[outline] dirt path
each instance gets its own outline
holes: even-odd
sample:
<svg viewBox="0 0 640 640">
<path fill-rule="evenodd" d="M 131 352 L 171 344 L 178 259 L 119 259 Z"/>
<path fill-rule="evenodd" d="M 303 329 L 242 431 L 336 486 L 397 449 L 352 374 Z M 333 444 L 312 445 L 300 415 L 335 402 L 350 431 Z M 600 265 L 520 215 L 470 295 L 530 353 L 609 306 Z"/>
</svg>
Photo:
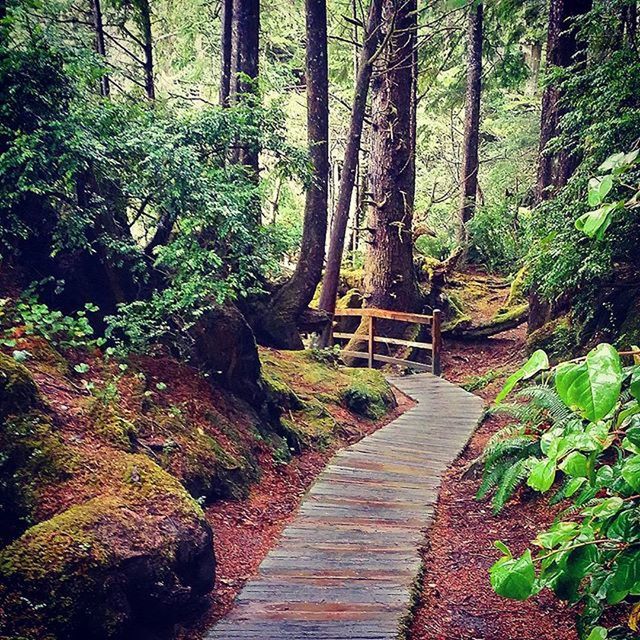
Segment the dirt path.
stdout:
<svg viewBox="0 0 640 640">
<path fill-rule="evenodd" d="M 479 455 L 488 438 L 504 424 L 504 420 L 493 417 L 483 423 L 474 435 L 464 453 L 450 468 L 444 476 L 434 522 L 425 541 L 422 553 L 424 568 L 423 578 L 413 621 L 407 636 L 408 640 L 555 640 L 577 640 L 574 612 L 546 591 L 523 604 L 497 597 L 490 588 L 487 570 L 500 554 L 492 546 L 495 539 L 502 539 L 517 553 L 521 553 L 540 528 L 550 523 L 555 513 L 542 501 L 521 491 L 499 516 L 492 516 L 490 507 L 474 500 L 480 478 L 465 478 L 463 473 L 469 462 Z M 523 356 L 525 331 L 523 327 L 480 342 L 450 342 L 446 349 L 445 375 L 451 380 L 463 383 L 473 377 L 478 378 L 496 370 L 514 368 Z M 494 398 L 504 379 L 504 374 L 477 392 L 488 402 Z"/>
</svg>

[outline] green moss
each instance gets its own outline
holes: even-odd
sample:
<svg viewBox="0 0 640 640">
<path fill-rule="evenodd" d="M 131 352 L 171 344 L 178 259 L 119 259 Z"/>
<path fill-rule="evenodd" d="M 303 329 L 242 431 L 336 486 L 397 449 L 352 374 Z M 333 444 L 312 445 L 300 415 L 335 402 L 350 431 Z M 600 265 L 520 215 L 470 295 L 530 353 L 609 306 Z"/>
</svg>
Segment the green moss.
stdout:
<svg viewBox="0 0 640 640">
<path fill-rule="evenodd" d="M 464 390 L 471 392 L 482 389 L 484 388 L 505 374 L 504 370 L 497 369 L 495 370 L 490 370 L 481 375 L 468 376 L 461 385 Z"/>
<path fill-rule="evenodd" d="M 525 295 L 528 283 L 528 267 L 526 264 L 518 271 L 511 284 L 506 306 L 510 307 L 526 301 Z"/>
<path fill-rule="evenodd" d="M 381 373 L 375 370 L 361 369 L 354 369 L 349 372 L 352 382 L 342 393 L 342 398 L 347 408 L 355 413 L 371 419 L 378 419 L 385 415 L 396 404 L 391 388 Z"/>
<path fill-rule="evenodd" d="M 118 413 L 112 403 L 106 403 L 99 398 L 95 398 L 89 413 L 89 417 L 92 423 L 91 428 L 93 433 L 103 441 L 125 451 L 131 451 L 133 442 L 136 436 L 136 426 L 130 421 L 126 419 Z"/>
<path fill-rule="evenodd" d="M 493 323 L 497 323 L 506 322 L 514 318 L 521 316 L 528 308 L 528 303 L 525 302 L 521 304 L 510 307 L 504 307 L 500 308 L 494 317 L 491 321 Z"/>
<path fill-rule="evenodd" d="M 529 335 L 527 339 L 527 351 L 530 353 L 538 349 L 544 349 L 553 360 L 558 361 L 571 357 L 572 353 L 577 345 L 577 340 L 576 333 L 568 317 L 564 316 L 548 322 L 540 328 Z"/>
<path fill-rule="evenodd" d="M 68 477 L 77 466 L 79 461 L 77 455 L 67 447 L 46 416 L 36 411 L 27 414 L 12 416 L 0 422 L 0 514 L 0 542 L 13 538 L 33 523 L 40 496 L 44 494 L 51 485 Z"/>
<path fill-rule="evenodd" d="M 342 309 L 361 308 L 363 299 L 362 294 L 358 289 L 352 288 L 347 291 L 345 295 L 340 297 L 336 302 L 336 309 Z"/>
<path fill-rule="evenodd" d="M 10 357 L 0 353 L 0 418 L 13 414 L 24 413 L 36 405 L 38 400 L 38 392 L 34 381 L 27 368 Z"/>
<path fill-rule="evenodd" d="M 265 385 L 266 390 L 273 402 L 278 406 L 282 408 L 293 409 L 298 409 L 302 407 L 302 402 L 291 388 L 287 384 L 267 370 L 262 370 L 262 379 Z"/>
</svg>

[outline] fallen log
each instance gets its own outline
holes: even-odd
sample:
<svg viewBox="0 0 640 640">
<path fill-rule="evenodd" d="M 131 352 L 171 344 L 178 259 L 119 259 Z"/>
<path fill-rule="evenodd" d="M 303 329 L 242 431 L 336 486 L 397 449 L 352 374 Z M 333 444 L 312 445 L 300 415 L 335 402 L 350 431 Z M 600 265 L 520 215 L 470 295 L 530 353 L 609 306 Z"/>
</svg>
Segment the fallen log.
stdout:
<svg viewBox="0 0 640 640">
<path fill-rule="evenodd" d="M 477 339 L 489 337 L 517 327 L 526 322 L 528 318 L 529 307 L 527 302 L 499 313 L 489 320 L 475 325 L 470 320 L 463 320 L 456 323 L 452 326 L 443 325 L 443 335 L 460 339 Z"/>
</svg>

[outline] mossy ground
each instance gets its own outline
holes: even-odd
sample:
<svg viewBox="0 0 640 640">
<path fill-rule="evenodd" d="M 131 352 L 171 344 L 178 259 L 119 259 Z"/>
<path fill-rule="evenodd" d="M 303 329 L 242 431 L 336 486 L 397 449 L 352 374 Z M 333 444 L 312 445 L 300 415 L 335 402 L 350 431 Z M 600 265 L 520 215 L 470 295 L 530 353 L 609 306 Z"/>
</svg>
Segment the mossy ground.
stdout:
<svg viewBox="0 0 640 640">
<path fill-rule="evenodd" d="M 261 351 L 264 379 L 273 403 L 281 410 L 280 424 L 265 424 L 247 404 L 212 384 L 196 371 L 167 357 L 138 357 L 126 362 L 105 361 L 99 353 L 56 353 L 40 344 L 37 350 L 26 343 L 18 346 L 31 354 L 23 367 L 8 354 L 1 355 L 6 389 L 15 390 L 14 399 L 2 406 L 6 416 L 0 438 L 5 455 L 0 466 L 0 480 L 5 522 L 0 559 L 0 635 L 25 633 L 45 639 L 65 636 L 65 628 L 83 629 L 88 622 L 81 610 L 103 600 L 110 606 L 96 606 L 95 619 L 108 636 L 112 628 L 114 637 L 122 630 L 126 615 L 113 606 L 110 577 L 127 557 L 149 557 L 167 584 L 186 534 L 202 536 L 206 525 L 200 503 L 225 498 L 243 498 L 266 460 L 286 463 L 295 449 L 333 447 L 387 412 L 396 402 L 388 384 L 377 371 L 347 370 L 313 352 Z M 72 366 L 80 361 L 89 365 L 82 374 Z"/>
</svg>

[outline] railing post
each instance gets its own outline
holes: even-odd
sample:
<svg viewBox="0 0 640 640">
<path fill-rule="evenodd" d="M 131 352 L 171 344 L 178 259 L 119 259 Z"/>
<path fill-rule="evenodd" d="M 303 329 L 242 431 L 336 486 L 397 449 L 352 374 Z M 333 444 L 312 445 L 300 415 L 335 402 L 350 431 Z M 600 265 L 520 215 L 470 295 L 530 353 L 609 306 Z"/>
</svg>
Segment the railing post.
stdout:
<svg viewBox="0 0 640 640">
<path fill-rule="evenodd" d="M 441 344 L 442 340 L 441 333 L 441 310 L 437 309 L 434 309 L 432 315 L 432 373 L 437 376 L 441 376 Z"/>
<path fill-rule="evenodd" d="M 368 325 L 368 367 L 373 369 L 374 363 L 375 336 L 375 319 L 373 315 L 370 315 Z"/>
</svg>

